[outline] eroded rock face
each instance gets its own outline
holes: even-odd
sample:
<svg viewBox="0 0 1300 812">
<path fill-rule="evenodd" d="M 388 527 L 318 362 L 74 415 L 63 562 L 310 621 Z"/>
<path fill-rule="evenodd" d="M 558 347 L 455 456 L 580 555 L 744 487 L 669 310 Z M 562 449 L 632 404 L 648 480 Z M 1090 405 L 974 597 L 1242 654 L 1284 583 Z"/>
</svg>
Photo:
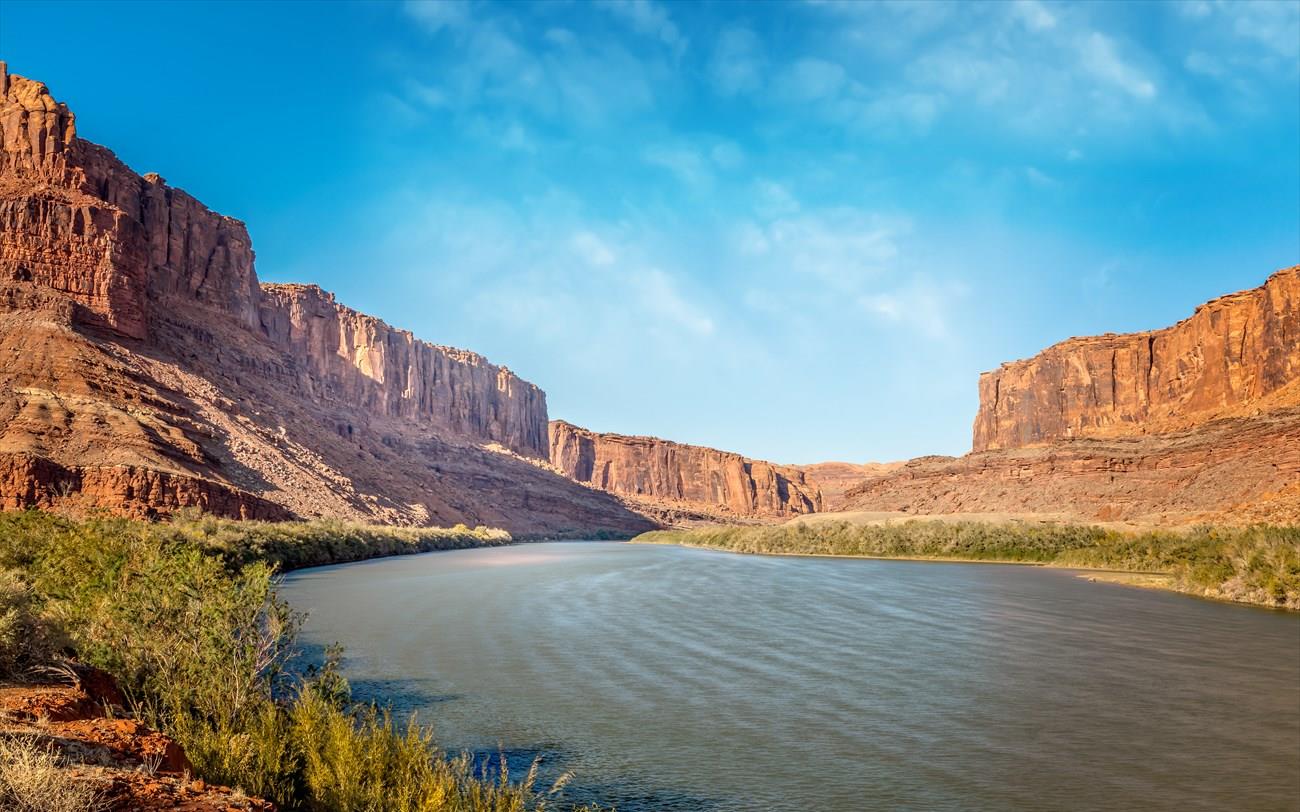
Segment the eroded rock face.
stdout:
<svg viewBox="0 0 1300 812">
<path fill-rule="evenodd" d="M 472 352 L 432 344 L 344 306 L 314 285 L 259 285 L 249 233 L 240 221 L 217 214 L 155 175 L 139 176 L 106 149 L 76 137 L 74 116 L 39 83 L 9 73 L 0 62 L 0 392 L 0 506 L 69 504 L 151 516 L 190 506 L 239 517 L 327 516 L 389 523 L 490 524 L 521 533 L 635 532 L 653 525 L 609 496 L 580 487 L 548 469 L 546 396 L 540 389 Z"/>
<path fill-rule="evenodd" d="M 850 510 L 931 513 L 1046 513 L 1083 520 L 1137 520 L 1155 523 L 1300 521 L 1300 266 L 1275 272 L 1261 287 L 1221 297 L 1198 308 L 1193 316 L 1169 328 L 1144 333 L 1069 339 L 1028 360 L 1010 363 L 980 378 L 981 407 L 975 422 L 974 452 L 959 458 L 935 457 L 912 460 L 896 470 L 867 478 L 846 492 L 843 505 Z"/>
<path fill-rule="evenodd" d="M 563 421 L 550 422 L 550 462 L 571 478 L 609 492 L 628 496 L 723 507 L 738 517 L 781 517 L 815 512 L 821 509 L 821 493 L 799 468 L 748 459 L 733 453 L 698 446 L 684 445 L 655 438 L 592 432 Z"/>
<path fill-rule="evenodd" d="M 277 346 L 302 362 L 300 385 L 312 395 L 326 400 L 347 402 L 384 417 L 426 421 L 443 430 L 499 443 L 518 453 L 540 459 L 547 457 L 545 392 L 470 351 L 428 344 L 375 318 L 337 304 L 331 294 L 313 285 L 267 285 L 263 286 L 260 319 L 262 332 Z"/>
<path fill-rule="evenodd" d="M 1021 447 L 1066 438 L 1134 436 L 1182 429 L 1260 406 L 1300 402 L 1293 386 L 1300 377 L 1300 266 L 1275 272 L 1262 287 L 1221 297 L 1199 307 L 1191 317 L 1171 327 L 1151 332 L 1068 339 L 1029 359 L 1013 362 L 980 376 L 980 408 L 974 423 L 973 451 Z"/>
</svg>

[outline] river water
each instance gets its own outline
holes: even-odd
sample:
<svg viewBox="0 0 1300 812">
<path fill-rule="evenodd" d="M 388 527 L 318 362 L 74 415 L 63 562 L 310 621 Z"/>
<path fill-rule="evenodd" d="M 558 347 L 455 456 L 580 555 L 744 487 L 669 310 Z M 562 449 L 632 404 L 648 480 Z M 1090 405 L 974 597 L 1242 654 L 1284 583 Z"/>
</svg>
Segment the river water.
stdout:
<svg viewBox="0 0 1300 812">
<path fill-rule="evenodd" d="M 301 571 L 288 577 L 282 594 L 311 615 L 304 633 L 308 644 L 343 643 L 348 653 L 344 669 L 359 697 L 380 698 L 434 726 L 444 747 L 505 755 L 514 768 L 541 756 L 546 774 L 576 773 L 567 797 L 616 804 L 619 810 L 1300 810 L 1300 616 L 1084 580 L 1067 571 L 1019 566 L 748 556 L 676 547 L 605 542 L 570 542 L 424 554 Z"/>
</svg>

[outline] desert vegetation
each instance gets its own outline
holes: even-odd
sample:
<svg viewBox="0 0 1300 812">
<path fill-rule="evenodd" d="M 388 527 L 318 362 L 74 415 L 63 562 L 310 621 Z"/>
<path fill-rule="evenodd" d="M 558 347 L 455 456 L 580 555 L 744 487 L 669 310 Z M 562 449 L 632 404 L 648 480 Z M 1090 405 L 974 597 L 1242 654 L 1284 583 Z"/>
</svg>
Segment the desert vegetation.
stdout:
<svg viewBox="0 0 1300 812">
<path fill-rule="evenodd" d="M 33 511 L 0 514 L 0 661 L 13 676 L 43 659 L 71 655 L 114 676 L 136 715 L 181 742 L 199 777 L 271 800 L 285 810 L 542 810 L 556 803 L 552 793 L 537 790 L 535 773 L 511 777 L 504 765 L 490 770 L 464 755 L 445 754 L 416 720 L 396 721 L 383 709 L 353 701 L 337 666 L 337 651 L 311 668 L 297 665 L 295 639 L 301 618 L 276 596 L 276 568 L 406 551 L 505 542 L 509 536 L 489 530 L 378 530 L 326 523 L 287 526 L 190 518 L 164 525 L 112 518 L 70 519 Z M 19 754 L 50 776 L 51 757 L 24 750 Z M 0 791 L 30 793 L 44 790 L 9 782 Z"/>
<path fill-rule="evenodd" d="M 99 799 L 94 787 L 74 779 L 62 766 L 56 753 L 51 749 L 25 737 L 0 737 L 0 808 L 17 812 L 85 812 L 99 808 Z"/>
<path fill-rule="evenodd" d="M 636 537 L 639 542 L 680 544 L 746 553 L 857 556 L 1011 562 L 1167 574 L 1170 588 L 1207 597 L 1300 610 L 1300 527 L 1264 525 L 1241 527 L 1200 526 L 1186 529 L 1127 532 L 1093 526 L 1062 523 L 1008 523 L 960 522 L 917 519 L 898 523 L 832 522 L 809 524 L 794 522 L 776 526 L 704 527 L 681 531 L 655 531 Z"/>
</svg>

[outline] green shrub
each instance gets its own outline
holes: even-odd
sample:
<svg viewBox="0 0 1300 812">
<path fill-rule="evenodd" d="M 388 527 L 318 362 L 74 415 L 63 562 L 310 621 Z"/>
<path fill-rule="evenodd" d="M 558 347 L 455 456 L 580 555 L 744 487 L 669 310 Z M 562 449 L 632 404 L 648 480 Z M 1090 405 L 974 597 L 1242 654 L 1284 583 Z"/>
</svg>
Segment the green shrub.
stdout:
<svg viewBox="0 0 1300 812">
<path fill-rule="evenodd" d="M 476 776 L 467 757 L 448 757 L 435 746 L 430 733 L 413 722 L 399 726 L 381 709 L 353 702 L 337 669 L 337 653 L 320 669 L 296 676 L 290 668 L 300 618 L 275 595 L 275 566 L 508 541 L 509 535 L 488 529 L 399 530 L 322 522 L 297 524 L 239 523 L 191 516 L 169 525 L 108 518 L 77 521 L 35 512 L 0 514 L 0 567 L 19 571 L 23 588 L 10 590 L 15 602 L 37 601 L 62 629 L 81 660 L 110 672 L 119 681 L 135 713 L 180 741 L 200 777 L 272 800 L 283 809 L 514 812 L 545 809 L 548 798 L 533 788 L 534 773 L 512 784 L 506 775 Z"/>
<path fill-rule="evenodd" d="M 741 527 L 706 527 L 683 531 L 656 531 L 636 537 L 638 542 L 683 544 L 748 553 L 845 555 L 1020 562 L 1170 574 L 1177 590 L 1217 598 L 1300 610 L 1300 528 L 1263 525 L 1230 528 L 1205 526 L 1181 530 L 1162 530 L 1126 533 L 1092 526 L 1061 523 L 1004 523 L 952 522 L 920 519 L 888 524 L 828 522 Z"/>
</svg>

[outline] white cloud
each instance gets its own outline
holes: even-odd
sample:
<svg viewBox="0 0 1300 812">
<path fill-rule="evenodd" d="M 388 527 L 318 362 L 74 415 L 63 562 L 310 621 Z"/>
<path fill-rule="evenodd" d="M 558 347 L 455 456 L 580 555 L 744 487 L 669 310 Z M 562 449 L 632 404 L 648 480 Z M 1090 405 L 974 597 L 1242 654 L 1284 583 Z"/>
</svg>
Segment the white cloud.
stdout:
<svg viewBox="0 0 1300 812">
<path fill-rule="evenodd" d="M 965 295 L 965 287 L 954 283 L 938 283 L 923 274 L 916 274 L 904 285 L 888 291 L 866 294 L 858 298 L 858 304 L 869 315 L 888 324 L 902 325 L 912 329 L 931 339 L 943 339 L 949 336 L 950 309 L 955 300 Z"/>
<path fill-rule="evenodd" d="M 552 346 L 594 372 L 623 364 L 680 365 L 706 345 L 719 354 L 734 350 L 711 310 L 709 293 L 664 250 L 670 243 L 660 232 L 632 224 L 595 221 L 585 217 L 577 200 L 563 193 L 509 205 L 450 190 L 407 187 L 390 205 L 399 214 L 377 247 L 387 266 L 409 277 L 409 289 L 424 291 L 431 302 L 455 302 L 486 329 L 515 336 L 515 340 Z"/>
<path fill-rule="evenodd" d="M 616 256 L 606 243 L 593 233 L 589 231 L 580 231 L 573 236 L 571 243 L 578 256 L 592 266 L 603 267 L 611 265 L 615 262 Z"/>
<path fill-rule="evenodd" d="M 1203 18 L 1209 15 L 1212 11 L 1211 4 L 1206 0 L 1184 0 L 1175 6 L 1183 16 L 1194 18 Z"/>
<path fill-rule="evenodd" d="M 1038 0 L 1016 0 L 1012 5 L 1012 14 L 1032 31 L 1043 31 L 1055 27 L 1057 23 L 1056 17 Z"/>
<path fill-rule="evenodd" d="M 674 145 L 653 145 L 644 151 L 642 157 L 646 163 L 667 170 L 685 185 L 696 188 L 710 187 L 713 182 L 713 176 L 708 164 L 702 155 L 690 147 Z"/>
<path fill-rule="evenodd" d="M 470 18 L 470 10 L 468 0 L 406 0 L 404 7 L 405 12 L 420 25 L 432 34 L 464 25 Z"/>
<path fill-rule="evenodd" d="M 674 278 L 658 268 L 649 268 L 631 275 L 632 286 L 636 289 L 640 303 L 650 309 L 653 314 L 666 320 L 677 327 L 699 336 L 711 335 L 715 328 L 713 320 L 699 307 L 684 296 Z"/>
<path fill-rule="evenodd" d="M 880 96 L 865 103 L 861 109 L 860 123 L 876 131 L 927 132 L 944 106 L 945 98 L 940 94 L 917 93 L 900 93 L 902 94 Z"/>
<path fill-rule="evenodd" d="M 1225 69 L 1219 60 L 1202 51 L 1191 51 L 1184 60 L 1184 66 L 1189 72 L 1215 78 L 1222 77 L 1225 73 Z"/>
<path fill-rule="evenodd" d="M 664 6 L 649 0 L 601 0 L 598 5 L 626 21 L 632 28 L 640 33 L 657 38 L 678 56 L 685 50 L 687 43 Z"/>
<path fill-rule="evenodd" d="M 756 91 L 761 87 L 764 61 L 762 44 L 756 34 L 748 28 L 741 26 L 725 28 L 718 37 L 707 68 L 708 75 L 715 91 L 724 96 L 732 96 Z"/>
<path fill-rule="evenodd" d="M 728 170 L 738 169 L 745 163 L 745 154 L 739 145 L 732 141 L 724 140 L 714 145 L 710 151 L 710 156 L 714 163 L 723 169 Z"/>
<path fill-rule="evenodd" d="M 1061 186 L 1060 181 L 1032 165 L 1024 168 L 1025 175 L 1031 184 L 1043 188 L 1055 188 Z"/>
<path fill-rule="evenodd" d="M 650 109 L 655 105 L 655 81 L 660 69 L 655 60 L 635 56 L 614 37 L 581 39 L 565 28 L 549 28 L 535 41 L 526 40 L 527 32 L 497 7 L 484 7 L 481 13 L 462 4 L 443 9 L 444 3 L 411 2 L 402 9 L 428 33 L 455 32 L 449 41 L 440 40 L 437 50 L 414 57 L 406 67 L 405 93 L 414 103 L 456 114 L 484 109 L 517 117 L 523 114 L 562 122 L 567 126 L 602 127 Z"/>
<path fill-rule="evenodd" d="M 768 253 L 771 247 L 764 230 L 753 222 L 744 221 L 738 224 L 731 229 L 731 243 L 735 252 L 743 256 L 760 256 Z"/>
<path fill-rule="evenodd" d="M 896 239 L 906 228 L 905 222 L 849 208 L 836 208 L 774 219 L 761 230 L 761 242 L 750 235 L 751 245 L 765 244 L 767 248 L 764 253 L 769 263 L 787 273 L 806 274 L 839 291 L 855 291 L 867 280 L 886 273 L 898 255 Z"/>
<path fill-rule="evenodd" d="M 845 85 L 846 77 L 845 69 L 841 65 L 817 58 L 803 58 L 792 63 L 775 81 L 775 91 L 782 99 L 797 103 L 816 101 L 837 95 Z"/>
<path fill-rule="evenodd" d="M 754 208 L 757 214 L 766 219 L 773 219 L 791 215 L 799 211 L 800 204 L 784 185 L 768 179 L 761 179 L 753 183 L 753 192 Z"/>
<path fill-rule="evenodd" d="M 1095 76 L 1118 87 L 1135 98 L 1145 100 L 1153 99 L 1157 93 L 1156 85 L 1140 71 L 1125 61 L 1119 54 L 1113 40 L 1105 35 L 1095 31 L 1082 38 L 1078 47 L 1082 65 Z"/>
<path fill-rule="evenodd" d="M 1260 43 L 1279 56 L 1291 61 L 1300 58 L 1300 3 L 1283 0 L 1256 0 L 1243 2 L 1221 3 L 1216 6 L 1217 11 L 1231 19 L 1233 32 L 1239 37 Z"/>
</svg>

